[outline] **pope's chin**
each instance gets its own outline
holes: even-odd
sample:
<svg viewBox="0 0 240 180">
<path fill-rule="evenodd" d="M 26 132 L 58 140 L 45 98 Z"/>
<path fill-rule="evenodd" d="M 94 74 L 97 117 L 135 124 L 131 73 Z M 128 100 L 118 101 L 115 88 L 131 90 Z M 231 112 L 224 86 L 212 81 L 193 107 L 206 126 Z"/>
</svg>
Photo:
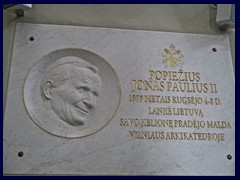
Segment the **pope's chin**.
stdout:
<svg viewBox="0 0 240 180">
<path fill-rule="evenodd" d="M 72 121 L 68 120 L 64 120 L 66 123 L 72 126 L 80 126 L 84 125 L 88 118 L 86 117 L 76 117 L 72 119 L 70 120 Z"/>
<path fill-rule="evenodd" d="M 83 111 L 79 109 L 76 109 L 74 113 L 72 113 L 72 115 L 70 119 L 66 121 L 64 121 L 73 126 L 81 126 L 85 124 L 86 124 L 86 123 L 89 118 L 90 112 Z"/>
</svg>

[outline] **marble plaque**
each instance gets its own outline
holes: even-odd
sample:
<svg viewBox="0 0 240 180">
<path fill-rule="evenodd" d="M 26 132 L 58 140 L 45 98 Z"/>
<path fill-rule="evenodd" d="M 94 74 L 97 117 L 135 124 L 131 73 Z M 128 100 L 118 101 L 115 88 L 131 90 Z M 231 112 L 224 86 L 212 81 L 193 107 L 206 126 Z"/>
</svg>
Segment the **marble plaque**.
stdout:
<svg viewBox="0 0 240 180">
<path fill-rule="evenodd" d="M 15 174 L 87 175 L 235 175 L 235 85 L 229 44 L 227 36 L 174 33 L 132 30 L 69 26 L 43 25 L 18 23 L 16 29 L 4 119 L 4 151 L 3 155 L 4 175 Z"/>
</svg>

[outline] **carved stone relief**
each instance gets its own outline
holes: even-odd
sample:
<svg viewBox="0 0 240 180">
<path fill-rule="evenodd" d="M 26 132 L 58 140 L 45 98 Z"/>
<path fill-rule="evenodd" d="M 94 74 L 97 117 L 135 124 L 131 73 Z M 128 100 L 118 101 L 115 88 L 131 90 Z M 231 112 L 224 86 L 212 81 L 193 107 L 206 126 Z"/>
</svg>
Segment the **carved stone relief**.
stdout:
<svg viewBox="0 0 240 180">
<path fill-rule="evenodd" d="M 120 87 L 118 78 L 112 67 L 101 57 L 89 51 L 78 49 L 62 49 L 50 53 L 33 65 L 26 78 L 24 88 L 24 100 L 26 108 L 33 121 L 39 125 L 44 130 L 52 134 L 63 137 L 72 138 L 86 136 L 97 131 L 106 125 L 111 119 L 116 112 L 120 101 Z M 114 97 L 110 96 L 109 91 L 114 92 Z M 111 101 L 112 98 L 112 103 L 106 103 L 106 98 Z"/>
</svg>

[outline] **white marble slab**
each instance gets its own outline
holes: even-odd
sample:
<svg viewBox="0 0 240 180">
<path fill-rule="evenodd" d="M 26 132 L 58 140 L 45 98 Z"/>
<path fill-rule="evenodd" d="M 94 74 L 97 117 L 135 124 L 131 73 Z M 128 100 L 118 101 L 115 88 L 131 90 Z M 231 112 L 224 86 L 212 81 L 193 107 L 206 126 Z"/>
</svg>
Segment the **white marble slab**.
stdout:
<svg viewBox="0 0 240 180">
<path fill-rule="evenodd" d="M 19 23 L 16 28 L 4 123 L 4 174 L 24 174 L 119 175 L 235 175 L 235 84 L 228 39 L 226 36 L 174 33 L 147 31 L 68 26 L 25 24 Z"/>
</svg>

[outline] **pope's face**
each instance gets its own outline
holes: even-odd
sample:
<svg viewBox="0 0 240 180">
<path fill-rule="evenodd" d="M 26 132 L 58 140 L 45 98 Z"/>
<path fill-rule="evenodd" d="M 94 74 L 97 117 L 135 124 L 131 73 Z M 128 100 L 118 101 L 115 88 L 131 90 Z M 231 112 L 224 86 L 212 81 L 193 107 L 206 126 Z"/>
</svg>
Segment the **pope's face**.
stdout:
<svg viewBox="0 0 240 180">
<path fill-rule="evenodd" d="M 52 96 L 50 100 L 51 106 L 56 115 L 61 119 L 70 125 L 77 126 L 85 124 L 90 118 L 90 116 L 93 112 L 96 105 L 96 102 L 100 92 L 101 86 L 101 80 L 99 76 L 95 73 L 88 69 L 84 68 L 75 67 L 71 69 L 72 76 L 67 80 L 66 80 L 64 84 L 52 89 L 51 94 Z"/>
</svg>

